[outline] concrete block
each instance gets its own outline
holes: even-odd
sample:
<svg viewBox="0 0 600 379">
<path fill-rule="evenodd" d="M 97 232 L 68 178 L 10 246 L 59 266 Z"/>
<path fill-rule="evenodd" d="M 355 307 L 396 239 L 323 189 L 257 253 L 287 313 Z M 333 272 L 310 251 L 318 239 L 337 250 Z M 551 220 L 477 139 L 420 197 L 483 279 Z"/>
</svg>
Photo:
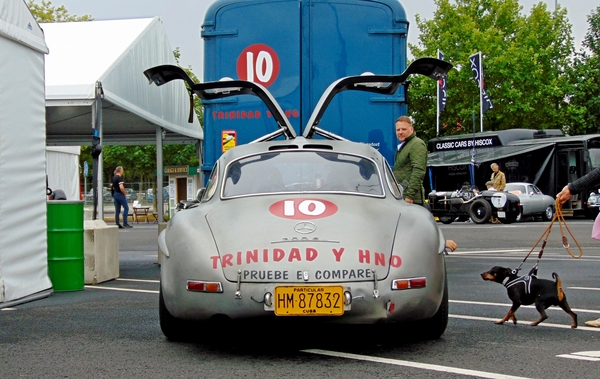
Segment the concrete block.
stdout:
<svg viewBox="0 0 600 379">
<path fill-rule="evenodd" d="M 119 234 L 117 225 L 108 225 L 102 220 L 84 220 L 84 276 L 85 284 L 96 284 L 115 279 L 119 277 Z"/>
</svg>

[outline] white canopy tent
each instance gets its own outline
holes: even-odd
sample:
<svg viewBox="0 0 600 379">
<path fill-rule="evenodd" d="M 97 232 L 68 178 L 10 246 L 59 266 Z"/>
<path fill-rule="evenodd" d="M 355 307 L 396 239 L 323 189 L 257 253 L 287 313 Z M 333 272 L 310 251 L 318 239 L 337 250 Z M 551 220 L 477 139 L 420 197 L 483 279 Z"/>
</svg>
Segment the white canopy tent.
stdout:
<svg viewBox="0 0 600 379">
<path fill-rule="evenodd" d="M 80 200 L 79 160 L 80 150 L 80 146 L 48 146 L 46 149 L 46 161 L 47 169 L 48 187 L 54 191 L 60 189 L 65 193 L 67 200 Z"/>
<path fill-rule="evenodd" d="M 203 132 L 194 112 L 192 124 L 188 122 L 190 97 L 181 80 L 162 87 L 150 86 L 142 71 L 163 64 L 176 64 L 172 49 L 168 41 L 160 18 L 156 18 L 41 24 L 50 52 L 46 60 L 46 101 L 47 145 L 91 145 L 94 128 L 98 133 L 102 145 L 124 145 L 157 144 L 157 154 L 158 182 L 162 183 L 162 144 L 197 143 L 203 139 Z M 158 214 L 162 218 L 162 194 L 159 190 Z M 100 216 L 102 218 L 102 196 L 98 196 Z M 103 182 L 100 174 L 97 186 L 102 189 Z M 101 160 L 97 171 L 102 172 Z"/>
<path fill-rule="evenodd" d="M 44 56 L 48 51 L 42 32 L 23 0 L 1 0 L 0 5 L 0 70 L 3 74 L 0 84 L 0 178 L 0 277 L 0 308 L 49 295 L 52 285 L 47 274 L 47 246 L 45 161 L 46 133 L 44 94 Z"/>
</svg>

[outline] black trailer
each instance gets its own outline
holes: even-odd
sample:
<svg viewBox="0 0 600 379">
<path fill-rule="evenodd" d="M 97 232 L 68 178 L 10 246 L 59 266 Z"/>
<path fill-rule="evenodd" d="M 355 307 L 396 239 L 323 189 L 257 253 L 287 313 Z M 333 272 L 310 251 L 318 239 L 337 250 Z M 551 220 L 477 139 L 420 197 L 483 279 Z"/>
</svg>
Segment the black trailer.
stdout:
<svg viewBox="0 0 600 379">
<path fill-rule="evenodd" d="M 483 189 L 492 172 L 490 164 L 495 162 L 506 175 L 507 182 L 529 182 L 535 184 L 546 194 L 553 196 L 559 192 L 563 186 L 588 173 L 593 169 L 600 166 L 600 135 L 563 136 L 560 131 L 555 129 L 540 131 L 525 129 L 513 129 L 501 131 L 477 133 L 431 139 L 428 143 L 428 174 L 425 180 L 426 187 L 431 191 L 449 191 L 461 188 L 465 183 Z M 587 207 L 588 191 L 572 197 L 570 202 L 565 203 L 563 209 L 573 211 L 577 214 L 585 214 L 592 216 Z"/>
</svg>

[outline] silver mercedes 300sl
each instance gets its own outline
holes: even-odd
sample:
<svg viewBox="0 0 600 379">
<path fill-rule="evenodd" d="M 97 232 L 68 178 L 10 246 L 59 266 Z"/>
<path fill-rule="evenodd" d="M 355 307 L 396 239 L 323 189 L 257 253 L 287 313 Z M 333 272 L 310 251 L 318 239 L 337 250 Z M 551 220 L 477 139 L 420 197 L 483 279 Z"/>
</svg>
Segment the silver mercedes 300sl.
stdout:
<svg viewBox="0 0 600 379">
<path fill-rule="evenodd" d="M 422 58 L 411 64 L 403 74 L 391 76 L 376 75 L 347 77 L 334 82 L 323 95 L 312 115 L 302 136 L 297 135 L 286 116 L 270 93 L 259 84 L 237 80 L 195 84 L 180 68 L 173 66 L 158 66 L 144 72 L 150 81 L 160 85 L 176 79 L 185 79 L 193 92 L 204 100 L 232 96 L 253 95 L 263 99 L 276 124 L 274 132 L 248 144 L 229 149 L 216 162 L 205 189 L 201 190 L 196 204 L 175 214 L 159 237 L 159 245 L 163 254 L 161 267 L 159 312 L 161 329 L 169 340 L 181 340 L 188 336 L 190 323 L 210 326 L 212 320 L 249 320 L 261 318 L 275 321 L 353 324 L 402 324 L 413 322 L 427 338 L 439 338 L 446 328 L 448 315 L 448 295 L 444 256 L 445 240 L 430 212 L 422 206 L 409 204 L 402 200 L 402 187 L 398 185 L 387 162 L 379 152 L 366 144 L 350 142 L 317 126 L 326 107 L 338 92 L 354 90 L 394 94 L 411 74 L 422 74 L 437 79 L 451 68 L 451 64 L 431 58 Z"/>
</svg>

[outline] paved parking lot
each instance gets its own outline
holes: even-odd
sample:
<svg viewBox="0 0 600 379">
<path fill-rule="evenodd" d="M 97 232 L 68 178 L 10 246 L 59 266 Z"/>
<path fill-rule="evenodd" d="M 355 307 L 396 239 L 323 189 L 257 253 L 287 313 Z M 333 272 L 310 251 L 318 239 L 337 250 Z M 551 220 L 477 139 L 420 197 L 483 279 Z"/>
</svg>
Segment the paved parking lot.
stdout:
<svg viewBox="0 0 600 379">
<path fill-rule="evenodd" d="M 267 325 L 251 330 L 240 328 L 206 331 L 222 336 L 219 344 L 209 343 L 201 337 L 196 343 L 169 343 L 162 334 L 158 322 L 159 267 L 157 261 L 157 224 L 141 224 L 119 231 L 120 251 L 120 278 L 78 291 L 54 293 L 50 297 L 0 311 L 0 376 L 34 378 L 128 377 L 161 378 L 169 377 L 353 378 L 375 377 L 386 378 L 460 378 L 473 377 L 496 378 L 596 378 L 600 362 L 599 329 L 582 326 L 585 320 L 600 317 L 600 243 L 590 240 L 591 220 L 576 220 L 569 224 L 584 249 L 584 258 L 572 259 L 559 244 L 560 232 L 554 231 L 540 266 L 540 276 L 548 279 L 554 270 L 560 274 L 570 305 L 579 316 L 580 328 L 570 329 L 570 316 L 554 306 L 548 310 L 549 318 L 537 327 L 527 325 L 538 317 L 534 308 L 522 307 L 517 314 L 520 323 L 493 324 L 505 315 L 510 305 L 503 286 L 481 280 L 479 274 L 494 265 L 518 266 L 546 225 L 540 221 L 505 225 L 450 224 L 442 226 L 445 235 L 458 241 L 459 249 L 447 257 L 450 300 L 450 316 L 448 328 L 442 338 L 436 341 L 409 341 L 401 335 L 374 334 L 367 329 L 350 328 L 339 334 L 321 328 L 306 330 L 293 328 L 282 330 Z M 527 270 L 534 264 L 536 255 L 523 265 Z"/>
</svg>

